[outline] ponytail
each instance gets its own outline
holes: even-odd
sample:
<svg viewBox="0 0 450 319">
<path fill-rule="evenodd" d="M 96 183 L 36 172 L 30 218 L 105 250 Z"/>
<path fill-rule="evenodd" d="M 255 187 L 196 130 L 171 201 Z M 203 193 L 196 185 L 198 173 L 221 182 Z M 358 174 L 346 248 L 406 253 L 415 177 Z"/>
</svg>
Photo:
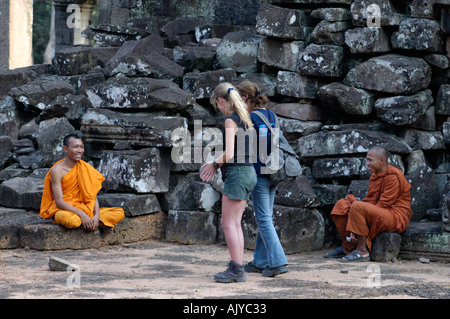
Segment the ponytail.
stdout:
<svg viewBox="0 0 450 319">
<path fill-rule="evenodd" d="M 218 85 L 212 94 L 210 98 L 210 103 L 217 109 L 217 103 L 216 101 L 219 96 L 225 99 L 229 102 L 228 108 L 231 109 L 231 113 L 236 112 L 248 130 L 254 127 L 250 117 L 247 104 L 245 103 L 240 95 L 238 90 L 234 88 L 234 86 L 229 83 L 225 82 Z"/>
<path fill-rule="evenodd" d="M 241 96 L 246 98 L 251 111 L 256 108 L 267 107 L 269 102 L 269 98 L 265 95 L 260 92 L 258 85 L 248 80 L 243 80 L 237 87 L 238 90 Z"/>
</svg>

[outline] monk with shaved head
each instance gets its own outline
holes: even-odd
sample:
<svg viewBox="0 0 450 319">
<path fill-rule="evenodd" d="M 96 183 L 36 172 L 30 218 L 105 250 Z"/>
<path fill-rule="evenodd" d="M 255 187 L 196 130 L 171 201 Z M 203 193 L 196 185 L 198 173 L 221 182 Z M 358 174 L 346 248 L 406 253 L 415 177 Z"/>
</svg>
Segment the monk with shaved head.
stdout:
<svg viewBox="0 0 450 319">
<path fill-rule="evenodd" d="M 342 239 L 342 245 L 335 250 L 324 255 L 325 258 L 339 258 L 343 262 L 366 261 L 370 259 L 371 240 L 381 232 L 403 232 L 409 223 L 412 213 L 410 191 L 411 186 L 399 169 L 388 164 L 387 153 L 383 147 L 375 146 L 366 154 L 367 166 L 371 174 L 369 182 L 369 189 L 366 196 L 362 201 L 358 201 L 354 195 L 350 194 L 345 198 L 338 201 L 331 212 L 331 216 Z"/>
</svg>

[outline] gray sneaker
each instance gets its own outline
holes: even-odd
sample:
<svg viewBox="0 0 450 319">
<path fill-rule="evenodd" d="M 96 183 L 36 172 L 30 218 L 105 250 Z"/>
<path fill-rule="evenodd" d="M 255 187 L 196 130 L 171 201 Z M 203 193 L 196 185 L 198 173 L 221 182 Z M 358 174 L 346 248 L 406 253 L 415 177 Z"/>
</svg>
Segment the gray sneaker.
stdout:
<svg viewBox="0 0 450 319">
<path fill-rule="evenodd" d="M 221 283 L 242 282 L 246 281 L 246 275 L 243 266 L 239 264 L 232 261 L 231 260 L 228 264 L 228 268 L 223 272 L 218 273 L 214 276 L 214 280 Z"/>
</svg>

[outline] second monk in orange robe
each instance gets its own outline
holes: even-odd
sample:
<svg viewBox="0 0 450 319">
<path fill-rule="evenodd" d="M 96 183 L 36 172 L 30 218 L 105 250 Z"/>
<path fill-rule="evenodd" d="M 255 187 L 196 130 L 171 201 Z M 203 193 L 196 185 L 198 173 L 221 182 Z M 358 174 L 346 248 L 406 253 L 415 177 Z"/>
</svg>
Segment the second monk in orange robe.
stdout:
<svg viewBox="0 0 450 319">
<path fill-rule="evenodd" d="M 80 159 L 84 153 L 84 146 L 82 141 L 77 135 L 68 135 L 64 140 L 64 144 L 63 148 L 66 154 L 66 158 L 57 162 L 50 170 L 45 177 L 43 193 L 40 210 L 40 216 L 44 218 L 53 218 L 55 223 L 63 226 L 67 228 L 76 228 L 82 225 L 85 229 L 94 230 L 100 227 L 104 229 L 108 229 L 112 228 L 124 218 L 124 211 L 121 207 L 103 208 L 99 208 L 97 194 L 102 187 L 102 183 L 105 179 L 100 172 L 84 161 Z"/>
<path fill-rule="evenodd" d="M 370 260 L 369 253 L 371 249 L 371 240 L 381 232 L 403 232 L 409 224 L 412 215 L 410 191 L 411 186 L 399 169 L 388 164 L 386 150 L 378 145 L 369 150 L 366 157 L 369 170 L 372 174 L 369 181 L 369 189 L 366 196 L 362 201 L 358 201 L 351 193 L 345 198 L 338 201 L 331 212 L 331 216 L 342 239 L 342 246 L 335 251 L 327 254 L 323 257 L 342 257 L 342 262 Z"/>
</svg>

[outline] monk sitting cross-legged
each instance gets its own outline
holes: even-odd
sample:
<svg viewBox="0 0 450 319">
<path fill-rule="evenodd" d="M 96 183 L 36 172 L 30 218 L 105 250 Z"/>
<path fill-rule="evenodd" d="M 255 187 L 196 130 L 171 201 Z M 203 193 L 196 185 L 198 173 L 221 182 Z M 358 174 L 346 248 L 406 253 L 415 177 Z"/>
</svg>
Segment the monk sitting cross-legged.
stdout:
<svg viewBox="0 0 450 319">
<path fill-rule="evenodd" d="M 106 208 L 99 208 L 99 204 L 97 198 L 97 194 L 100 190 L 105 179 L 96 169 L 81 159 L 84 152 L 84 144 L 79 136 L 71 134 L 64 138 L 63 149 L 66 154 L 65 159 L 58 161 L 50 170 L 45 177 L 44 188 L 40 210 L 40 216 L 47 219 L 52 217 L 55 224 L 61 225 L 67 228 L 76 228 L 82 225 L 85 229 L 94 230 L 100 227 L 102 230 L 110 230 L 119 222 L 124 218 L 124 210 L 118 207 Z"/>
<path fill-rule="evenodd" d="M 365 261 L 370 259 L 369 254 L 371 247 L 371 240 L 381 232 L 403 232 L 409 224 L 412 215 L 410 190 L 411 186 L 399 169 L 388 164 L 386 150 L 378 145 L 369 150 L 366 156 L 368 169 L 372 173 L 369 182 L 369 189 L 366 196 L 362 201 L 358 201 L 354 195 L 350 194 L 345 198 L 338 201 L 331 212 L 331 216 L 342 239 L 342 246 L 324 255 L 325 258 L 340 258 L 342 262 Z"/>
</svg>

